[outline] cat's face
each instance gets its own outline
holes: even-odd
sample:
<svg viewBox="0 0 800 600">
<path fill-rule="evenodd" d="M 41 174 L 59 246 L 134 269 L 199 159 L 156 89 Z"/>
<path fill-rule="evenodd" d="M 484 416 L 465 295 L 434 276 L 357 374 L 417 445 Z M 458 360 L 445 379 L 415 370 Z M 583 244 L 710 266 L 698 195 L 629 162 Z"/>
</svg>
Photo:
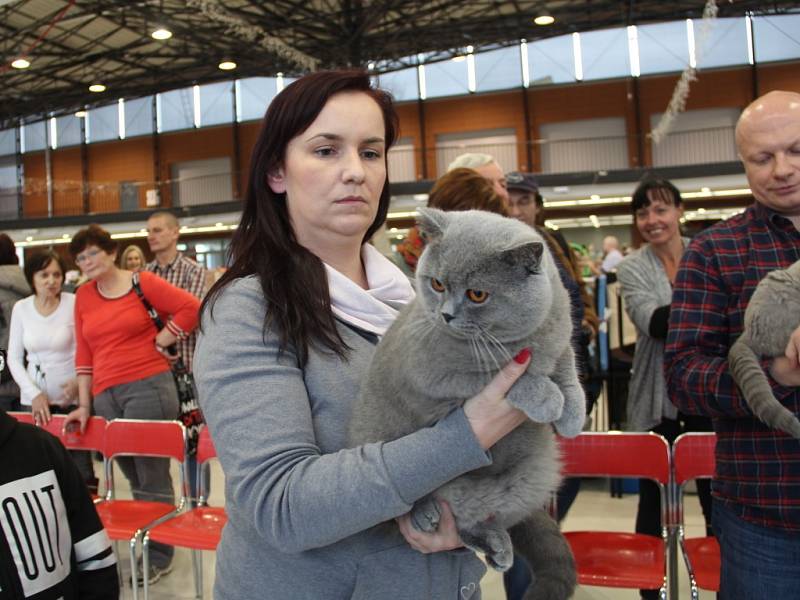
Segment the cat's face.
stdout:
<svg viewBox="0 0 800 600">
<path fill-rule="evenodd" d="M 438 211 L 434 214 L 435 222 L 420 223 L 422 230 L 427 233 L 429 241 L 417 268 L 417 291 L 431 326 L 441 328 L 451 335 L 490 344 L 497 342 L 506 343 L 524 338 L 537 329 L 549 313 L 552 302 L 552 290 L 543 267 L 545 249 L 543 242 L 533 229 L 514 220 L 483 212 L 442 213 Z M 425 219 L 433 212 L 425 211 Z"/>
</svg>

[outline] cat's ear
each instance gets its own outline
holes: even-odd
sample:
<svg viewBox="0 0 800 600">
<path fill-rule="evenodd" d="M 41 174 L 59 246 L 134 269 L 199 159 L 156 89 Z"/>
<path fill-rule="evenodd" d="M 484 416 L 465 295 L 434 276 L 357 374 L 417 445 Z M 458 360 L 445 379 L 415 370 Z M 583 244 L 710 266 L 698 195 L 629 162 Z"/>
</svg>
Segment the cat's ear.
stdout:
<svg viewBox="0 0 800 600">
<path fill-rule="evenodd" d="M 426 243 L 434 243 L 440 240 L 447 225 L 448 218 L 445 212 L 438 209 L 430 208 L 418 208 L 418 215 L 416 220 L 419 231 Z"/>
<path fill-rule="evenodd" d="M 534 241 L 513 248 L 505 251 L 502 255 L 503 260 L 512 265 L 518 265 L 522 266 L 530 273 L 536 273 L 540 271 L 541 262 L 544 250 L 544 246 L 542 242 Z"/>
</svg>

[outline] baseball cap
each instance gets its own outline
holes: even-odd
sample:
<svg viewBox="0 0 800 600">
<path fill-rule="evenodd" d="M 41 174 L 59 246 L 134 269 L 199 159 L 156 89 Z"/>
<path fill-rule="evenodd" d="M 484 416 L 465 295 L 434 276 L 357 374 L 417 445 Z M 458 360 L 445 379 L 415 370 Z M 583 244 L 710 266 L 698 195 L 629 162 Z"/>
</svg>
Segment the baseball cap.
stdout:
<svg viewBox="0 0 800 600">
<path fill-rule="evenodd" d="M 515 171 L 505 174 L 507 190 L 518 190 L 533 193 L 538 192 L 539 188 L 536 178 L 533 174 Z"/>
</svg>

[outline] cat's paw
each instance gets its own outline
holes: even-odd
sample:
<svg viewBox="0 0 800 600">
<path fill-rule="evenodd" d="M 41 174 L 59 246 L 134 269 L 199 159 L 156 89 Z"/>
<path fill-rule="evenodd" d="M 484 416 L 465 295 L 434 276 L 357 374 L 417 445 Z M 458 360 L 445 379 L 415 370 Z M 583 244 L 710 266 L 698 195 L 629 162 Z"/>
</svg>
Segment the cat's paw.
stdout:
<svg viewBox="0 0 800 600">
<path fill-rule="evenodd" d="M 573 386 L 565 390 L 565 400 L 562 414 L 554 423 L 556 431 L 563 437 L 574 437 L 581 433 L 584 427 L 586 419 L 586 402 L 584 392 L 580 386 Z"/>
<path fill-rule="evenodd" d="M 436 499 L 432 496 L 428 496 L 415 503 L 410 513 L 411 524 L 419 531 L 430 533 L 437 531 L 441 516 L 441 511 L 440 506 Z"/>
<path fill-rule="evenodd" d="M 476 551 L 484 553 L 487 564 L 495 570 L 503 572 L 508 570 L 512 566 L 514 558 L 512 541 L 507 531 L 496 527 L 479 526 L 470 530 L 459 530 L 460 537 L 466 546 Z"/>
<path fill-rule="evenodd" d="M 521 378 L 511 389 L 507 395 L 507 399 L 511 404 L 525 413 L 528 418 L 535 422 L 544 423 L 552 423 L 561 417 L 565 401 L 563 393 L 553 380 L 546 376 L 536 375 Z"/>
</svg>

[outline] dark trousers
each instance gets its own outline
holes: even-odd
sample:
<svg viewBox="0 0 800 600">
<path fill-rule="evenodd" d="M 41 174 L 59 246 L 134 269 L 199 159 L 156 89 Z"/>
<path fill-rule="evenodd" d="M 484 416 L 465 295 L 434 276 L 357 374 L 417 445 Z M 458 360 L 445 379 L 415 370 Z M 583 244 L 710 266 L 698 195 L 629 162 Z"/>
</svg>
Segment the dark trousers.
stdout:
<svg viewBox="0 0 800 600">
<path fill-rule="evenodd" d="M 660 495 L 658 484 L 646 479 L 641 479 L 639 483 L 639 500 L 636 519 L 635 532 L 660 537 L 662 529 Z M 712 431 L 711 422 L 707 417 L 679 414 L 677 420 L 665 419 L 658 425 L 650 430 L 665 437 L 671 446 L 677 437 L 683 433 L 693 431 Z M 712 505 L 710 489 L 710 479 L 701 479 L 696 481 L 699 499 L 706 524 L 707 535 L 712 535 Z M 657 590 L 641 590 L 642 597 L 646 600 L 657 599 L 658 595 Z"/>
</svg>

